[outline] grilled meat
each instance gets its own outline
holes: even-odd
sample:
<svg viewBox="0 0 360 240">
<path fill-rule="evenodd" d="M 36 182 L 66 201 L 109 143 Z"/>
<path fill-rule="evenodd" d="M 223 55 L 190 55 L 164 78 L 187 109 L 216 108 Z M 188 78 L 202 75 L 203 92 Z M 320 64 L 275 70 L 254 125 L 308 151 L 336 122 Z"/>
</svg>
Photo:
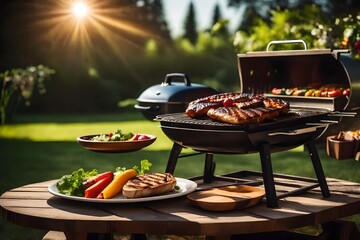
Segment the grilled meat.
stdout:
<svg viewBox="0 0 360 240">
<path fill-rule="evenodd" d="M 280 99 L 272 98 L 267 98 L 263 100 L 264 105 L 268 108 L 271 107 L 276 109 L 280 111 L 281 114 L 285 114 L 286 113 L 290 110 L 290 106 L 288 102 Z"/>
<path fill-rule="evenodd" d="M 215 108 L 222 107 L 225 100 L 230 99 L 231 99 L 234 104 L 248 101 L 254 97 L 255 96 L 254 94 L 242 93 L 219 93 L 221 94 L 217 94 L 202 98 L 194 100 L 195 101 L 190 102 L 185 112 L 192 118 L 196 118 L 202 116 L 206 116 L 208 110 L 212 108 Z"/>
<path fill-rule="evenodd" d="M 173 190 L 176 184 L 176 180 L 171 173 L 154 173 L 152 174 L 147 174 L 141 175 L 131 179 L 125 184 L 123 188 L 122 193 L 126 198 L 136 198 L 157 195 L 164 193 L 169 192 Z"/>
<path fill-rule="evenodd" d="M 197 117 L 206 115 L 209 109 L 213 108 L 217 108 L 222 106 L 223 105 L 222 102 L 198 102 L 200 103 L 193 104 L 189 104 L 188 108 L 186 110 L 187 115 L 191 117 L 191 118 L 195 118 Z"/>
<path fill-rule="evenodd" d="M 236 103 L 232 104 L 238 108 L 243 109 L 245 109 L 259 107 L 263 107 L 265 106 L 262 98 L 254 98 L 248 101 Z"/>
<path fill-rule="evenodd" d="M 207 114 L 210 118 L 218 121 L 227 123 L 236 124 L 240 124 L 257 123 L 275 119 L 281 114 L 280 111 L 274 108 L 255 108 L 244 110 L 246 109 L 242 109 L 235 107 L 222 107 L 214 109 L 210 109 Z"/>
<path fill-rule="evenodd" d="M 252 123 L 256 123 L 275 119 L 279 116 L 288 112 L 290 108 L 289 103 L 283 100 L 279 99 L 267 98 L 261 95 L 257 95 L 244 93 L 222 93 L 195 100 L 191 102 L 186 110 L 187 115 L 193 118 L 200 117 L 206 115 L 215 120 L 227 123 L 237 124 Z"/>
<path fill-rule="evenodd" d="M 218 104 L 219 102 L 221 103 L 226 99 L 231 99 L 235 102 L 239 102 L 246 101 L 251 98 L 255 94 L 243 93 L 219 93 L 221 94 L 217 94 L 202 98 L 190 102 L 190 105 L 193 104 L 204 102 L 209 102 L 213 103 L 217 102 Z"/>
</svg>

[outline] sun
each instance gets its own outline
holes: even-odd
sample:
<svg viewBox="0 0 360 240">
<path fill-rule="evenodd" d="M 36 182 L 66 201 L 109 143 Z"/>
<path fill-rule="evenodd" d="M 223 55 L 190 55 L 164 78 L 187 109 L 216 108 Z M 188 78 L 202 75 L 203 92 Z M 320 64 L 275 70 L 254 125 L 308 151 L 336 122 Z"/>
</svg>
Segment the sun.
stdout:
<svg viewBox="0 0 360 240">
<path fill-rule="evenodd" d="M 110 61 L 110 55 L 127 66 L 131 67 L 127 62 L 126 53 L 133 51 L 142 51 L 142 44 L 132 40 L 135 39 L 150 39 L 156 37 L 139 23 L 130 21 L 134 18 L 136 7 L 123 2 L 128 1 L 100 0 L 53 0 L 51 5 L 47 4 L 39 4 L 39 10 L 34 14 L 37 20 L 35 24 L 43 29 L 44 34 L 41 35 L 42 41 L 51 43 L 51 50 L 55 52 L 61 52 L 61 56 L 68 59 L 67 61 L 75 61 L 76 58 L 82 58 L 81 62 L 85 64 L 90 63 L 94 65 L 98 62 Z"/>
<path fill-rule="evenodd" d="M 73 15 L 79 19 L 83 19 L 85 17 L 89 14 L 89 8 L 85 2 L 81 1 L 76 1 L 78 2 L 74 2 L 72 6 L 72 11 Z"/>
</svg>

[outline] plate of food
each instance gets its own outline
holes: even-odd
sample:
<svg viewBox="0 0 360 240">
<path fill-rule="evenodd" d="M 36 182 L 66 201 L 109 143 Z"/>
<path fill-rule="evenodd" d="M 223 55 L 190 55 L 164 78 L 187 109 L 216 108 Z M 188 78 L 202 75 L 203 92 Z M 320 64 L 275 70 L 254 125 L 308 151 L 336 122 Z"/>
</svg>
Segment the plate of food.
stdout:
<svg viewBox="0 0 360 240">
<path fill-rule="evenodd" d="M 190 180 L 176 177 L 176 184 L 177 188 L 165 193 L 149 196 L 133 198 L 127 198 L 121 193 L 109 199 L 88 198 L 77 196 L 73 196 L 60 193 L 57 188 L 56 183 L 53 184 L 48 187 L 49 192 L 55 196 L 67 199 L 78 201 L 88 202 L 105 203 L 126 203 L 143 202 L 159 200 L 166 199 L 174 198 L 186 195 L 192 192 L 197 188 L 197 184 Z"/>
<path fill-rule="evenodd" d="M 116 130 L 115 132 L 111 132 L 107 134 L 97 134 L 81 136 L 77 138 L 77 142 L 85 148 L 89 150 L 100 152 L 119 153 L 136 151 L 146 147 L 152 144 L 156 140 L 156 136 L 148 134 L 138 133 L 134 134 L 130 132 L 126 133 L 121 132 L 121 130 Z"/>
<path fill-rule="evenodd" d="M 107 203 L 120 203 L 143 202 L 174 198 L 186 195 L 192 192 L 197 188 L 197 184 L 193 181 L 187 179 L 175 177 L 169 173 L 145 173 L 152 164 L 146 160 L 142 160 L 140 170 L 136 167 L 129 169 L 118 168 L 115 172 L 109 171 L 98 174 L 97 170 L 85 171 L 82 168 L 69 174 L 63 176 L 55 183 L 48 187 L 48 191 L 55 196 L 71 200 L 88 202 Z"/>
</svg>

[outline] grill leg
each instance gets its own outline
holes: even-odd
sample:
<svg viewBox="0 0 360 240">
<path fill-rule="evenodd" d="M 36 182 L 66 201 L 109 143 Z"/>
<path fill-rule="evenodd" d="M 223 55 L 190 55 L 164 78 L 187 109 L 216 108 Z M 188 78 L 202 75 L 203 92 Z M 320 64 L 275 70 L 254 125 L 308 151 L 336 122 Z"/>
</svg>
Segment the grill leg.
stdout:
<svg viewBox="0 0 360 240">
<path fill-rule="evenodd" d="M 326 198 L 330 197 L 330 193 L 325 176 L 323 170 L 322 166 L 316 147 L 314 142 L 312 141 L 309 142 L 305 144 L 308 150 L 310 157 L 312 161 L 313 165 L 319 184 L 320 188 L 324 198 Z"/>
<path fill-rule="evenodd" d="M 167 165 L 166 170 L 166 171 L 164 172 L 173 174 L 174 173 L 177 162 L 179 155 L 181 152 L 183 147 L 180 145 L 176 143 L 174 143 L 171 151 L 170 154 Z"/>
<path fill-rule="evenodd" d="M 276 193 L 274 179 L 272 166 L 270 152 L 270 144 L 266 143 L 262 143 L 264 144 L 260 144 L 259 149 L 261 162 L 263 179 L 265 189 L 267 205 L 268 207 L 273 208 L 278 207 L 278 203 Z"/>
<path fill-rule="evenodd" d="M 215 166 L 215 162 L 213 160 L 213 154 L 211 153 L 206 153 L 205 159 L 204 174 L 204 183 L 208 183 L 212 182 L 214 176 Z"/>
</svg>

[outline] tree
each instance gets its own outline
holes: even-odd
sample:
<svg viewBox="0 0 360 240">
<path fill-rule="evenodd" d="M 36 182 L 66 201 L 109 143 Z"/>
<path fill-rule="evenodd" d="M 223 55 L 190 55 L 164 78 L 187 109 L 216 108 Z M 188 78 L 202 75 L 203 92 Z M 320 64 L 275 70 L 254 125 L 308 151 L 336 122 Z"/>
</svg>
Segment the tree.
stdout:
<svg viewBox="0 0 360 240">
<path fill-rule="evenodd" d="M 222 20 L 222 15 L 219 3 L 217 3 L 214 8 L 214 10 L 212 20 L 212 29 L 216 28 L 215 29 L 217 33 L 225 37 L 228 37 L 229 33 L 227 26 L 228 21 L 225 22 L 223 18 Z"/>
<path fill-rule="evenodd" d="M 197 33 L 197 29 L 196 16 L 193 2 L 191 0 L 189 7 L 189 9 L 187 15 L 185 19 L 185 25 L 184 23 L 185 31 L 184 38 L 188 39 L 191 43 L 195 45 L 197 41 L 198 34 Z"/>
<path fill-rule="evenodd" d="M 152 6 L 152 11 L 156 20 L 157 21 L 154 21 L 158 23 L 159 31 L 162 35 L 164 39 L 170 40 L 171 38 L 170 31 L 168 27 L 167 21 L 166 21 L 163 7 L 162 0 L 154 0 Z"/>
<path fill-rule="evenodd" d="M 359 13 L 360 9 L 360 1 L 358 0 L 345 0 L 341 1 L 335 0 L 327 0 L 324 6 L 326 10 L 326 11 L 330 13 L 329 15 L 332 16 L 342 16 L 345 14 L 351 14 L 355 15 Z"/>
<path fill-rule="evenodd" d="M 322 1 L 310 0 L 276 0 L 272 1 L 254 0 L 228 0 L 228 5 L 232 7 L 240 7 L 241 5 L 245 5 L 249 8 L 253 9 L 266 20 L 270 17 L 270 11 L 273 10 L 298 9 L 302 8 L 306 5 L 315 4 L 321 7 L 323 11 L 329 13 L 329 16 L 337 17 L 345 13 L 349 14 L 350 13 L 354 15 L 358 13 L 360 8 L 360 1 L 356 0 L 346 0 L 342 1 L 336 0 L 326 0 Z"/>
<path fill-rule="evenodd" d="M 213 25 L 219 21 L 222 17 L 222 16 L 219 3 L 217 3 L 214 8 L 213 16 L 212 21 L 212 25 Z"/>
<path fill-rule="evenodd" d="M 114 16 L 114 19 L 120 19 L 129 26 L 137 30 L 136 32 L 140 32 L 143 34 L 139 37 L 138 35 L 127 32 L 126 33 L 127 29 L 125 29 L 123 34 L 136 43 L 140 43 L 143 47 L 149 39 L 156 39 L 167 43 L 171 42 L 171 38 L 166 19 L 163 11 L 163 7 L 162 0 L 141 0 L 143 1 L 135 0 L 112 0 L 112 8 L 119 10 L 116 16 Z"/>
<path fill-rule="evenodd" d="M 143 29 L 147 29 L 151 34 L 152 37 L 158 39 L 156 40 L 164 41 L 168 43 L 171 41 L 170 31 L 169 31 L 167 22 L 164 14 L 162 0 L 144 0 L 142 6 L 137 6 L 139 9 L 137 18 L 141 25 Z M 137 2 L 139 1 L 134 1 Z"/>
</svg>

